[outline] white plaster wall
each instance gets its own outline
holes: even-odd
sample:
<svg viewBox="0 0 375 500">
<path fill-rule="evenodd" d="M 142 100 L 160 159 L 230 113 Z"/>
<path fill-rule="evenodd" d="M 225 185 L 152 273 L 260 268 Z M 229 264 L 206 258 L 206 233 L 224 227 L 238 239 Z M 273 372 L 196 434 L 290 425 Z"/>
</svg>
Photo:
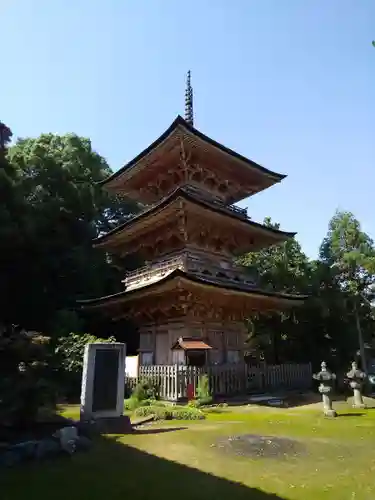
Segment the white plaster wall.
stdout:
<svg viewBox="0 0 375 500">
<path fill-rule="evenodd" d="M 134 378 L 138 376 L 139 358 L 138 354 L 137 356 L 128 356 L 126 357 L 125 368 L 125 373 L 127 377 L 129 377 Z"/>
</svg>

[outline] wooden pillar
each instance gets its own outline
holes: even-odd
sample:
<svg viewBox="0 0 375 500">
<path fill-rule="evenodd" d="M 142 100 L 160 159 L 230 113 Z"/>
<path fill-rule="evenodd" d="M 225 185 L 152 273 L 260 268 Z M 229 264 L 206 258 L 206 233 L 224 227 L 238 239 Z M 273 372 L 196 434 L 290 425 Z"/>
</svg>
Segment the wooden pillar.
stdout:
<svg viewBox="0 0 375 500">
<path fill-rule="evenodd" d="M 154 323 L 153 328 L 153 337 L 152 341 L 153 347 L 153 358 L 152 363 L 155 364 L 156 364 L 156 330 L 156 323 Z"/>
</svg>

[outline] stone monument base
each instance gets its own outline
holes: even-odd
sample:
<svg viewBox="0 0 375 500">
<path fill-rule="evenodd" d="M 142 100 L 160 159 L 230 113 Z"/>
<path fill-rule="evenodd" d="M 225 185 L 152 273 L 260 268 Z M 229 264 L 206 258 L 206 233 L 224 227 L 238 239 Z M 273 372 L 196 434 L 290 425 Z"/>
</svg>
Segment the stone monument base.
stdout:
<svg viewBox="0 0 375 500">
<path fill-rule="evenodd" d="M 111 417 L 99 418 L 95 419 L 95 425 L 99 433 L 108 434 L 128 434 L 133 432 L 133 428 L 128 416 L 123 415 L 118 417 Z"/>
<path fill-rule="evenodd" d="M 337 417 L 337 414 L 335 410 L 331 409 L 325 409 L 324 412 L 324 416 L 329 418 L 333 418 Z"/>
</svg>

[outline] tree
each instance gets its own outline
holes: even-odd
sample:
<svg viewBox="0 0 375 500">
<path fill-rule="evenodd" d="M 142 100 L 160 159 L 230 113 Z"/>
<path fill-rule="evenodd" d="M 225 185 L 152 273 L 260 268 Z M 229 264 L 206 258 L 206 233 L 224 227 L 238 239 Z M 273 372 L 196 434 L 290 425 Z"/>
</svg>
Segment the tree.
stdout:
<svg viewBox="0 0 375 500">
<path fill-rule="evenodd" d="M 286 292 L 296 292 L 307 294 L 308 298 L 304 305 L 289 313 L 267 315 L 261 314 L 248 320 L 249 332 L 249 348 L 257 350 L 265 360 L 274 363 L 285 361 L 311 361 L 317 366 L 323 358 L 337 369 L 344 367 L 355 357 L 358 347 L 356 305 L 364 340 L 371 342 L 374 329 L 373 311 L 371 307 L 374 278 L 373 272 L 374 250 L 372 241 L 361 229 L 359 223 L 351 213 L 339 212 L 334 215 L 329 225 L 328 233 L 321 246 L 320 257 L 317 261 L 308 261 L 296 239 L 291 239 L 284 243 L 242 257 L 241 263 L 248 266 L 255 272 L 260 287 L 273 289 Z M 268 217 L 264 224 L 278 228 Z"/>
<path fill-rule="evenodd" d="M 27 328 L 43 331 L 54 328 L 55 320 L 60 311 L 74 308 L 77 300 L 84 297 L 98 296 L 117 291 L 123 276 L 122 272 L 110 264 L 104 252 L 92 248 L 92 239 L 121 222 L 138 208 L 134 203 L 112 197 L 103 190 L 97 183 L 110 175 L 111 171 L 105 160 L 92 149 L 90 141 L 72 134 L 61 136 L 46 134 L 34 139 L 20 139 L 9 150 L 6 163 L 8 171 L 7 178 L 2 184 L 9 201 L 7 207 L 0 212 L 0 216 L 7 219 L 2 231 L 9 235 L 1 249 L 2 296 L 6 298 L 1 304 L 0 317 L 9 322 L 17 323 Z"/>
<path fill-rule="evenodd" d="M 283 243 L 266 248 L 259 251 L 250 253 L 239 259 L 239 263 L 250 268 L 250 272 L 253 272 L 260 287 L 264 289 L 282 291 L 292 293 L 306 293 L 309 289 L 309 279 L 310 267 L 309 262 L 295 238 L 291 238 Z M 248 344 L 249 350 L 257 350 L 265 360 L 277 364 L 283 360 L 296 360 L 296 354 L 300 353 L 301 349 L 297 350 L 292 348 L 300 341 L 301 331 L 296 325 L 296 315 L 292 313 L 276 313 L 272 314 L 260 314 L 248 319 L 249 335 Z M 279 229 L 279 224 L 272 222 L 270 218 L 264 219 L 264 225 L 272 228 Z"/>
<path fill-rule="evenodd" d="M 360 347 L 362 362 L 365 363 L 364 341 L 372 342 L 374 324 L 371 304 L 373 300 L 375 279 L 374 268 L 375 250 L 373 240 L 362 230 L 359 222 L 351 212 L 337 211 L 329 223 L 328 233 L 320 248 L 320 258 L 323 263 L 334 270 L 334 280 L 336 285 L 342 293 L 342 300 L 346 310 L 343 315 L 346 328 L 341 332 L 342 342 L 346 344 L 351 355 L 353 357 L 356 345 Z"/>
</svg>

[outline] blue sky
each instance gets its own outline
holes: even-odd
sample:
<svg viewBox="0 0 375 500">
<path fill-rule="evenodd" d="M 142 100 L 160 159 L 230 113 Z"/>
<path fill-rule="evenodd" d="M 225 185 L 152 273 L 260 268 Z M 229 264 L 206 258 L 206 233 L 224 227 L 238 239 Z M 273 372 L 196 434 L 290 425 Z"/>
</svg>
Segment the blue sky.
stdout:
<svg viewBox="0 0 375 500">
<path fill-rule="evenodd" d="M 73 2 L 60 0 L 0 0 L 2 71 L 0 101 L 0 119 L 9 125 L 17 137 L 36 136 L 43 132 L 63 133 L 72 132 L 91 138 L 94 148 L 106 158 L 113 169 L 117 170 L 163 132 L 178 114 L 183 114 L 185 74 L 191 68 L 194 91 L 195 125 L 204 133 L 271 169 L 289 175 L 282 183 L 243 202 L 253 219 L 259 221 L 268 216 L 281 223 L 283 229 L 296 232 L 306 254 L 315 257 L 331 216 L 337 208 L 353 211 L 369 234 L 375 239 L 375 211 L 374 206 L 375 166 L 375 49 L 370 45 L 375 36 L 375 2 L 371 0 L 188 0 L 77 0 Z"/>
</svg>

